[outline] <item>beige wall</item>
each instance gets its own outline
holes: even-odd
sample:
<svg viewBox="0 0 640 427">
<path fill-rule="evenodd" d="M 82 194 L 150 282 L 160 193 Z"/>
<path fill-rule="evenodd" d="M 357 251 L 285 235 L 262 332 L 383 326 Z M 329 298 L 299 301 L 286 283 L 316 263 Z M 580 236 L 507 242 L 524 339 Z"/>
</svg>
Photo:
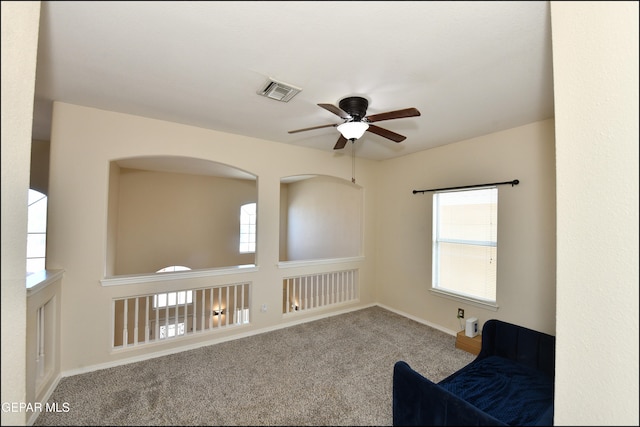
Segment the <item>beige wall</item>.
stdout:
<svg viewBox="0 0 640 427">
<path fill-rule="evenodd" d="M 153 273 L 164 267 L 177 265 L 198 269 L 254 264 L 255 257 L 254 253 L 244 254 L 239 253 L 239 230 L 240 208 L 243 204 L 257 202 L 257 186 L 255 180 L 226 178 L 212 176 L 151 171 L 123 168 L 119 170 L 118 196 L 117 240 L 115 275 Z"/>
<path fill-rule="evenodd" d="M 279 220 L 279 260 L 286 260 L 288 257 L 287 253 L 288 253 L 287 243 L 288 235 L 288 214 L 285 213 L 288 211 L 288 192 L 289 184 L 282 182 L 280 188 L 280 209 Z"/>
<path fill-rule="evenodd" d="M 286 217 L 287 232 L 283 239 L 286 243 L 286 256 L 280 261 L 287 261 L 360 256 L 362 239 L 362 208 L 363 202 L 362 189 L 348 180 L 323 176 L 319 176 L 288 184 L 287 195 L 287 205 L 280 214 Z"/>
<path fill-rule="evenodd" d="M 552 2 L 556 140 L 557 203 L 557 339 L 556 402 L 556 425 L 638 425 L 638 2 Z M 26 245 L 26 192 L 29 180 L 29 142 L 37 36 L 37 2 L 2 2 L 2 401 L 18 401 L 25 396 L 24 342 L 26 328 L 24 276 Z M 106 175 L 97 179 L 108 167 L 105 159 L 112 155 L 99 137 L 90 149 L 100 153 L 95 156 L 88 152 L 89 172 L 86 175 L 97 195 L 83 201 L 81 184 L 72 185 L 71 192 L 57 191 L 61 199 L 60 216 L 70 215 L 78 227 L 73 222 L 58 220 L 62 228 L 61 250 L 55 262 L 60 265 L 67 263 L 71 273 L 65 276 L 65 334 L 85 332 L 90 326 L 80 328 L 74 324 L 88 318 L 101 318 L 94 313 L 73 308 L 87 297 L 105 303 L 97 278 L 103 273 L 104 220 L 85 223 L 80 216 L 89 207 L 90 214 L 106 215 Z M 307 173 L 305 170 L 349 177 L 350 159 L 327 159 L 323 153 L 281 147 L 267 142 L 269 149 L 294 156 L 295 162 L 280 163 L 278 155 L 272 171 L 256 167 L 270 184 L 260 188 L 261 196 L 278 198 L 274 187 L 281 176 Z M 368 193 L 365 200 L 365 255 L 371 256 L 373 248 L 370 237 L 375 236 L 370 211 L 376 207 L 371 163 L 359 162 L 358 171 L 367 170 L 359 179 Z M 159 134 L 166 128 L 180 133 L 213 139 L 224 134 L 115 115 L 137 124 L 127 128 L 128 132 Z M 100 350 L 83 359 L 72 355 L 87 350 L 76 340 L 63 340 L 68 353 L 65 371 L 103 360 L 106 346 L 102 338 L 88 343 Z M 208 157 L 248 160 L 231 145 L 198 150 Z M 425 187 L 426 181 L 410 175 L 397 192 Z M 1 413 L 3 426 L 24 423 L 24 413 Z M 260 153 L 264 141 L 225 135 Z M 64 147 L 62 157 L 70 153 L 87 154 L 75 134 L 71 146 Z M 277 210 L 264 208 L 265 219 L 275 229 L 279 216 Z M 259 276 L 267 282 L 278 281 L 278 271 L 269 267 Z M 258 244 L 277 255 L 277 240 L 267 238 Z M 397 256 L 406 256 L 410 251 L 402 250 L 384 264 L 397 271 Z M 77 243 L 92 253 L 73 262 Z M 272 311 L 260 315 L 260 324 L 277 323 Z M 371 286 L 360 296 L 369 301 L 374 301 Z M 365 283 L 375 278 L 370 268 L 364 268 Z M 164 146 L 149 150 L 146 143 L 142 151 L 174 151 Z M 259 290 L 254 296 L 259 299 L 270 294 Z M 399 238 L 409 238 L 406 230 L 400 229 Z M 64 134 L 72 133 L 72 125 L 67 122 Z M 63 166 L 70 166 L 70 160 L 55 161 Z M 405 199 L 404 203 L 411 203 L 423 195 Z M 118 145 L 116 151 L 136 151 Z M 78 234 L 71 238 L 63 237 L 71 230 Z M 100 117 L 113 123 L 109 112 Z M 276 260 L 266 252 L 263 260 Z M 105 335 L 103 325 L 98 325 L 101 336 Z M 104 133 L 113 138 L 114 128 Z"/>
<path fill-rule="evenodd" d="M 555 335 L 555 188 L 554 165 L 554 121 L 548 120 L 383 162 L 379 172 L 379 208 L 377 220 L 377 265 L 384 266 L 377 270 L 378 300 L 384 304 L 453 331 L 462 330 L 461 324 L 456 316 L 458 307 L 465 309 L 465 318 L 477 317 L 481 326 L 489 318 L 498 318 Z M 506 185 L 498 187 L 498 234 L 497 301 L 499 309 L 495 311 L 431 293 L 432 265 L 432 192 L 412 194 L 413 190 L 429 189 L 509 181 L 514 179 L 521 181 L 517 186 Z"/>
<path fill-rule="evenodd" d="M 638 2 L 551 2 L 555 91 L 557 188 L 557 342 L 555 422 L 560 425 L 639 425 L 639 335 L 638 208 L 639 204 L 638 59 Z"/>
<path fill-rule="evenodd" d="M 32 140 L 31 156 L 30 187 L 44 194 L 48 194 L 49 159 L 50 146 L 49 141 Z"/>
<path fill-rule="evenodd" d="M 307 174 L 331 176 L 342 179 L 350 179 L 350 157 L 183 125 L 62 103 L 55 103 L 52 125 L 48 237 L 48 269 L 65 269 L 62 329 L 62 371 L 76 370 L 151 353 L 153 349 L 110 353 L 111 304 L 112 298 L 173 290 L 191 289 L 245 281 L 252 281 L 252 324 L 243 328 L 242 333 L 274 327 L 291 320 L 283 318 L 281 310 L 282 280 L 285 275 L 316 273 L 318 266 L 287 268 L 279 266 L 280 187 L 282 177 Z M 110 184 L 122 187 L 123 183 L 110 183 L 110 162 L 115 159 L 135 158 L 141 156 L 181 156 L 213 161 L 243 170 L 257 176 L 258 202 L 257 271 L 242 271 L 208 277 L 172 279 L 148 283 L 102 286 L 106 261 L 115 255 L 108 250 L 109 235 L 106 224 L 115 225 L 107 218 Z M 360 268 L 360 301 L 350 305 L 360 306 L 374 302 L 373 281 L 373 238 L 362 248 L 365 259 L 324 265 L 323 269 Z M 214 335 L 191 337 L 162 346 L 162 350 L 206 342 L 238 332 L 237 330 Z M 373 235 L 375 191 L 371 189 L 364 208 L 364 236 Z M 358 159 L 359 185 L 369 189 L 375 163 Z M 263 303 L 269 307 L 266 313 L 259 310 Z M 293 320 L 323 313 L 306 314 Z"/>
<path fill-rule="evenodd" d="M 25 2 L 1 1 L 1 77 L 2 116 L 1 135 L 2 228 L 1 235 L 2 246 L 1 289 L 2 356 L 1 361 L 1 402 L 25 402 L 26 394 L 26 345 L 25 341 L 26 323 L 26 238 L 27 230 L 27 198 L 30 175 L 31 130 L 33 106 L 40 2 Z M 23 425 L 26 419 L 25 412 L 2 411 L 0 417 L 2 425 Z"/>
</svg>

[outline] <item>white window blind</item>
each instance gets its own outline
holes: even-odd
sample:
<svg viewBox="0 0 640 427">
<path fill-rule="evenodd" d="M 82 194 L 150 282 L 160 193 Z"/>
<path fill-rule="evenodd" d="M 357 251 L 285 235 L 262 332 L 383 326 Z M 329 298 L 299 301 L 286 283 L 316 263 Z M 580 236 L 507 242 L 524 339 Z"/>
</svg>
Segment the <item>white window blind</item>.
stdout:
<svg viewBox="0 0 640 427">
<path fill-rule="evenodd" d="M 498 194 L 496 187 L 433 193 L 433 273 L 432 288 L 447 293 L 484 302 L 496 303 Z"/>
</svg>

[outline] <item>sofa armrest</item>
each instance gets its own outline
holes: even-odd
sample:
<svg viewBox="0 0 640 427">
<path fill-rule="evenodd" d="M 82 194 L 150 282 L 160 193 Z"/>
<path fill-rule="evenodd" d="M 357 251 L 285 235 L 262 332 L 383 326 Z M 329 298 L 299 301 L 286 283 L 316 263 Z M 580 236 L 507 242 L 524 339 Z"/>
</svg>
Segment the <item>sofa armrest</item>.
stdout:
<svg viewBox="0 0 640 427">
<path fill-rule="evenodd" d="M 399 361 L 394 364 L 393 381 L 393 426 L 433 426 L 437 425 L 448 426 L 455 426 L 506 425 L 506 424 L 483 412 L 474 406 L 454 395 L 437 384 L 431 381 L 415 371 L 405 361 Z"/>
<path fill-rule="evenodd" d="M 555 337 L 544 333 L 495 319 L 486 321 L 482 330 L 482 345 L 476 361 L 491 356 L 498 356 L 513 360 L 541 371 L 553 379 L 555 372 Z"/>
</svg>

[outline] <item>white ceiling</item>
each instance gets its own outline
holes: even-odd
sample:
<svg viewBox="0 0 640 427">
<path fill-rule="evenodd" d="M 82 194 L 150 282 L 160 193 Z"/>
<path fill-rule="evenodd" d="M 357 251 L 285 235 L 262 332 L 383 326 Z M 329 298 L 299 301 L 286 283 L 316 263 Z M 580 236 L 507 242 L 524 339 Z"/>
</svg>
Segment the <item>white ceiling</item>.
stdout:
<svg viewBox="0 0 640 427">
<path fill-rule="evenodd" d="M 316 105 L 320 103 L 337 104 L 343 97 L 357 95 L 369 99 L 368 115 L 415 106 L 422 116 L 375 123 L 408 138 L 399 144 L 368 132 L 354 144 L 356 156 L 376 160 L 388 159 L 549 118 L 554 116 L 549 1 L 346 1 L 262 1 L 144 2 L 43 1 L 37 67 L 33 138 L 48 141 L 53 100 L 170 121 L 331 152 L 340 134 L 333 126 L 289 135 L 289 130 L 342 122 L 338 116 Z M 303 89 L 286 104 L 257 95 L 269 77 Z"/>
</svg>

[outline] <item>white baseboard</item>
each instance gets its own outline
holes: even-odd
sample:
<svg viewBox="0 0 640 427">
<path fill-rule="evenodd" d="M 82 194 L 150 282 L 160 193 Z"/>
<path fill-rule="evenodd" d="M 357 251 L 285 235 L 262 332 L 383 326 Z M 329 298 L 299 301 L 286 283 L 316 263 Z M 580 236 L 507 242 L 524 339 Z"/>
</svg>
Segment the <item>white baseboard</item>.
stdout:
<svg viewBox="0 0 640 427">
<path fill-rule="evenodd" d="M 414 316 L 409 314 L 378 303 L 379 304 L 374 304 L 387 310 L 408 318 L 425 325 L 441 331 L 450 335 L 455 336 L 457 335 L 457 331 L 453 331 L 436 324 L 423 320 L 425 319 L 418 318 Z"/>
<path fill-rule="evenodd" d="M 62 378 L 91 372 L 155 358 L 225 342 L 256 335 L 322 319 L 366 308 L 377 305 L 378 304 L 363 304 L 365 305 L 350 306 L 341 310 L 322 313 L 315 316 L 309 316 L 264 328 L 257 329 L 220 338 L 215 338 L 205 341 L 169 349 L 161 350 L 154 352 L 108 362 L 65 371 L 60 374 Z"/>
<path fill-rule="evenodd" d="M 39 402 L 41 408 L 45 408 L 47 403 L 53 392 L 57 387 L 59 383 L 63 376 L 59 373 L 51 383 L 45 392 L 42 396 L 41 400 Z M 33 411 L 26 421 L 26 426 L 31 426 L 34 424 L 41 412 L 42 411 Z"/>
</svg>

